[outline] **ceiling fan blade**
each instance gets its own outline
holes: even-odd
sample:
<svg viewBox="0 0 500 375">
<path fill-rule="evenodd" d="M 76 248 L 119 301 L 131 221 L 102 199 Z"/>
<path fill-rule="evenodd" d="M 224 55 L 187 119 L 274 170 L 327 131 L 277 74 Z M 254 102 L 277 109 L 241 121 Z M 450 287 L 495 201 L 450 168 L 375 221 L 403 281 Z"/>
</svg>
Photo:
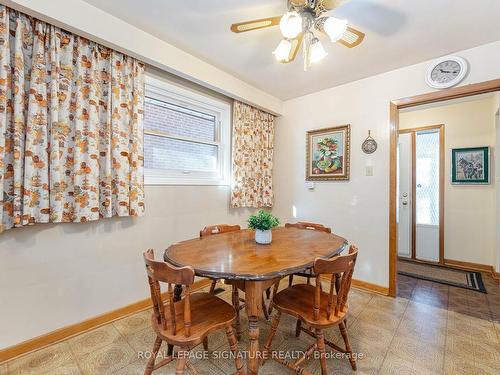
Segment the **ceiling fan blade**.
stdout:
<svg viewBox="0 0 500 375">
<path fill-rule="evenodd" d="M 291 40 L 292 46 L 288 59 L 289 60 L 281 61 L 281 62 L 286 64 L 291 62 L 294 61 L 300 48 L 302 44 L 303 37 L 303 33 L 300 33 L 295 39 Z"/>
<path fill-rule="evenodd" d="M 341 6 L 350 1 L 352 0 L 322 0 L 322 5 L 325 9 L 330 10 L 332 10 Z"/>
<path fill-rule="evenodd" d="M 348 26 L 346 31 L 343 35 L 337 42 L 349 48 L 353 48 L 359 45 L 363 40 L 365 36 L 365 34 L 364 33 L 356 29 Z"/>
<path fill-rule="evenodd" d="M 236 33 L 246 32 L 259 29 L 278 25 L 281 19 L 281 15 L 276 17 L 272 17 L 237 23 L 231 25 L 231 30 Z"/>
</svg>

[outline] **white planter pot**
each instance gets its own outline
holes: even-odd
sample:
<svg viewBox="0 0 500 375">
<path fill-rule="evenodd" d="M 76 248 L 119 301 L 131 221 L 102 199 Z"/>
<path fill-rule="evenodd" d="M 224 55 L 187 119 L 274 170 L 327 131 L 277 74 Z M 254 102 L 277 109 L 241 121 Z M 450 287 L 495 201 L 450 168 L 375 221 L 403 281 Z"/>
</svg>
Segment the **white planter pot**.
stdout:
<svg viewBox="0 0 500 375">
<path fill-rule="evenodd" d="M 260 244 L 268 244 L 272 242 L 272 231 L 270 230 L 256 230 L 255 233 L 255 241 Z"/>
</svg>

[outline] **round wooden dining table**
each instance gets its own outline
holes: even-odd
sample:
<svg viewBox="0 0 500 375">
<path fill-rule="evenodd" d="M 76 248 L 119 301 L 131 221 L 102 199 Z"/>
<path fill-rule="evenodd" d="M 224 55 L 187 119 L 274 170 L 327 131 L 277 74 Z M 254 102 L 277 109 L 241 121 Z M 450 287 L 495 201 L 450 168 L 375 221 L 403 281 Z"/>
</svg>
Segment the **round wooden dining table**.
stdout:
<svg viewBox="0 0 500 375">
<path fill-rule="evenodd" d="M 285 276 L 300 272 L 304 272 L 311 268 L 316 258 L 330 258 L 339 254 L 347 247 L 347 241 L 343 238 L 333 234 L 310 230 L 291 228 L 279 227 L 272 230 L 273 239 L 271 244 L 261 245 L 256 243 L 254 237 L 254 231 L 248 229 L 188 240 L 171 245 L 164 253 L 164 260 L 179 266 L 190 266 L 194 268 L 196 275 L 213 279 L 221 279 L 230 280 L 245 292 L 245 301 L 248 320 L 249 349 L 247 366 L 249 375 L 258 374 L 260 360 L 258 319 L 262 311 L 262 294 L 266 289 Z M 176 288 L 178 299 L 183 288 Z"/>
</svg>

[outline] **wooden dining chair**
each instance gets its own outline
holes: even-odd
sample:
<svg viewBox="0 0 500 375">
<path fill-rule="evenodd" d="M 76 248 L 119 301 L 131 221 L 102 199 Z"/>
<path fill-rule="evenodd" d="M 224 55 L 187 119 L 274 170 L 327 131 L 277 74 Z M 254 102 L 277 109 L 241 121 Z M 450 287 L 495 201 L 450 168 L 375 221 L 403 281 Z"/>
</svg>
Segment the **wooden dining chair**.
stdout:
<svg viewBox="0 0 500 375">
<path fill-rule="evenodd" d="M 264 348 L 263 358 L 272 358 L 297 373 L 305 375 L 312 375 L 310 372 L 300 367 L 301 363 L 318 350 L 322 375 L 327 375 L 327 369 L 325 351 L 325 344 L 338 351 L 347 354 L 352 368 L 356 371 L 356 364 L 351 345 L 348 338 L 345 320 L 348 310 L 348 296 L 358 251 L 356 247 L 351 246 L 348 255 L 338 256 L 331 259 L 316 259 L 313 268 L 317 285 L 301 284 L 296 284 L 281 291 L 273 297 L 273 305 L 277 311 L 273 319 L 271 329 Z M 269 357 L 269 351 L 278 327 L 282 313 L 290 315 L 297 318 L 296 336 L 299 337 L 300 333 L 304 332 L 315 338 L 316 342 L 307 349 L 304 356 L 293 362 L 289 362 L 274 353 Z M 346 348 L 340 347 L 324 338 L 324 330 L 338 325 Z M 331 279 L 329 293 L 321 290 L 321 275 L 328 275 Z M 336 289 L 336 278 L 340 278 L 339 289 Z"/>
<path fill-rule="evenodd" d="M 325 226 L 321 224 L 306 222 L 301 221 L 296 223 L 286 223 L 284 228 L 295 228 L 307 230 L 313 230 L 328 233 L 332 233 L 331 228 Z M 289 276 L 288 285 L 292 287 L 294 276 L 298 276 L 307 278 L 307 283 L 310 284 L 310 279 L 315 277 L 312 271 L 313 270 L 309 270 L 305 272 L 300 272 L 290 275 Z M 279 283 L 274 285 L 272 295 L 276 295 L 279 287 Z M 272 303 L 269 303 L 269 310 L 268 315 L 271 315 L 273 307 Z"/>
<path fill-rule="evenodd" d="M 231 351 L 235 356 L 236 374 L 243 375 L 242 362 L 238 352 L 238 345 L 231 325 L 237 316 L 232 306 L 221 299 L 209 293 L 197 293 L 191 294 L 190 287 L 194 282 L 195 274 L 191 267 L 177 267 L 165 262 L 154 261 L 154 251 L 150 249 L 143 254 L 153 305 L 152 326 L 156 334 L 156 338 L 150 359 L 147 364 L 144 374 L 149 375 L 154 371 L 176 359 L 176 375 L 182 375 L 187 367 L 191 374 L 199 374 L 188 360 L 189 351 L 201 343 L 206 342 L 209 333 L 219 330 L 225 330 Z M 170 345 L 178 346 L 180 350 L 178 354 L 170 354 L 160 362 L 155 363 L 161 345 L 164 340 Z M 184 298 L 174 303 L 173 290 L 173 284 L 184 286 Z M 168 304 L 165 307 L 161 291 L 160 282 L 167 284 Z"/>
<path fill-rule="evenodd" d="M 225 283 L 232 286 L 232 299 L 233 307 L 235 308 L 237 316 L 235 321 L 236 335 L 238 342 L 241 338 L 242 332 L 240 315 L 240 311 L 245 308 L 245 300 L 239 297 L 238 287 L 244 291 L 244 286 L 240 283 L 234 283 L 230 280 L 226 280 Z M 200 239 L 208 236 L 230 232 L 233 232 L 241 230 L 241 226 L 237 225 L 218 224 L 216 225 L 207 226 L 200 231 Z M 262 302 L 263 310 L 266 320 L 269 320 L 268 309 L 263 298 Z M 215 290 L 218 280 L 216 279 L 211 282 L 210 293 L 213 294 Z M 270 289 L 265 293 L 270 294 Z"/>
<path fill-rule="evenodd" d="M 199 237 L 202 238 L 212 235 L 238 231 L 242 228 L 238 225 L 217 224 L 219 225 L 216 225 L 207 226 L 200 230 Z M 214 294 L 218 279 L 213 279 L 210 289 L 210 294 Z"/>
</svg>

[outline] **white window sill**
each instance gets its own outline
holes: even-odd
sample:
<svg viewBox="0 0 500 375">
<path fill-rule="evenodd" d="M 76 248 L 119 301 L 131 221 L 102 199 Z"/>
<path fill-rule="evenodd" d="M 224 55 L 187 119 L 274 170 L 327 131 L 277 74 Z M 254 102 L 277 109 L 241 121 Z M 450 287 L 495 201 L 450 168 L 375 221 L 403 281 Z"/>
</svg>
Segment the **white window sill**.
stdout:
<svg viewBox="0 0 500 375">
<path fill-rule="evenodd" d="M 185 178 L 178 178 L 156 177 L 145 177 L 144 182 L 144 186 L 162 186 L 160 185 L 172 186 L 230 186 L 230 182 L 220 179 L 207 179 Z"/>
</svg>

